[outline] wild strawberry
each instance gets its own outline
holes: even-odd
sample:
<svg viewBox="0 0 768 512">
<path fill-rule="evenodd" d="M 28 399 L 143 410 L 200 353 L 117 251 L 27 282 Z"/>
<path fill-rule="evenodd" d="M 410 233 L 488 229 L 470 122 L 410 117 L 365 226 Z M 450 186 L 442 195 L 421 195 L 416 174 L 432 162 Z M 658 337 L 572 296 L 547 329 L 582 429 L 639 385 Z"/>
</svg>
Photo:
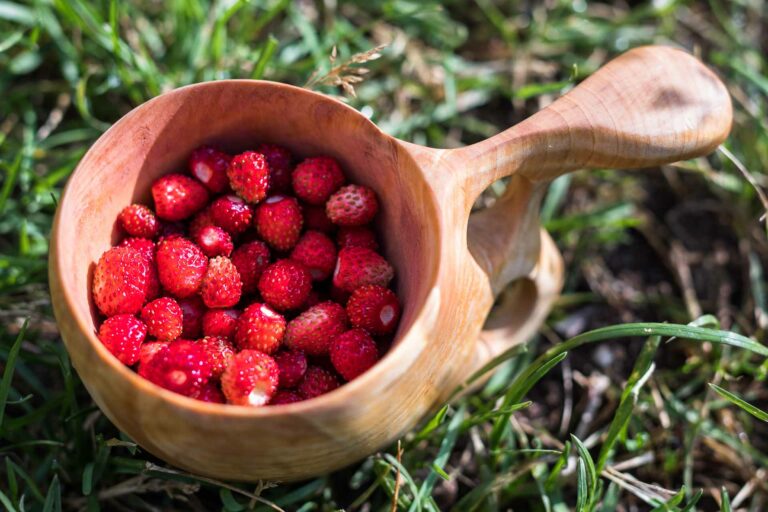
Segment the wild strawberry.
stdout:
<svg viewBox="0 0 768 512">
<path fill-rule="evenodd" d="M 242 281 L 242 290 L 243 294 L 252 294 L 257 290 L 258 282 L 265 268 L 269 265 L 270 257 L 270 252 L 266 244 L 260 241 L 254 241 L 240 245 L 232 254 L 231 260 L 237 269 Z"/>
<path fill-rule="evenodd" d="M 157 216 L 167 221 L 178 221 L 189 217 L 203 208 L 208 202 L 208 191 L 201 183 L 189 177 L 179 174 L 170 174 L 161 177 L 154 182 L 151 189 Z"/>
<path fill-rule="evenodd" d="M 192 242 L 183 237 L 165 238 L 160 242 L 157 249 L 156 259 L 160 283 L 168 292 L 178 298 L 185 298 L 195 294 L 199 291 L 207 268 L 207 259 L 203 252 Z"/>
<path fill-rule="evenodd" d="M 228 308 L 233 306 L 239 302 L 243 286 L 236 268 L 227 256 L 217 256 L 208 262 L 208 269 L 205 273 L 202 286 L 200 290 L 200 294 L 206 306 L 210 308 Z"/>
<path fill-rule="evenodd" d="M 153 212 L 146 206 L 139 204 L 131 204 L 123 209 L 118 216 L 118 221 L 125 232 L 131 236 L 151 239 L 156 237 L 159 232 L 159 224 Z"/>
<path fill-rule="evenodd" d="M 189 235 L 191 239 L 196 240 L 198 237 L 201 230 L 206 227 L 211 226 L 216 226 L 212 219 L 210 206 L 197 213 L 192 219 L 189 224 Z"/>
<path fill-rule="evenodd" d="M 205 255 L 211 258 L 218 256 L 229 256 L 233 249 L 233 244 L 230 235 L 220 227 L 216 226 L 206 226 L 198 231 L 194 239 L 195 243 L 198 245 Z"/>
<path fill-rule="evenodd" d="M 331 221 L 338 225 L 345 226 L 361 226 L 367 224 L 372 221 L 378 211 L 378 201 L 373 190 L 367 187 L 358 185 L 347 185 L 336 192 L 330 197 L 326 204 L 326 212 Z"/>
<path fill-rule="evenodd" d="M 250 226 L 252 218 L 252 208 L 239 197 L 235 195 L 227 195 L 219 198 L 214 201 L 209 208 L 212 221 L 216 225 L 222 228 L 233 236 L 242 233 Z"/>
<path fill-rule="evenodd" d="M 378 361 L 378 350 L 374 341 L 368 333 L 361 329 L 353 329 L 335 338 L 331 344 L 330 349 L 330 355 L 332 364 L 338 372 L 345 380 L 350 381 L 366 371 Z"/>
<path fill-rule="evenodd" d="M 202 321 L 206 308 L 201 298 L 194 294 L 193 296 L 183 299 L 177 301 L 182 310 L 183 317 L 182 324 L 182 337 L 190 339 L 196 339 L 201 335 L 202 327 Z"/>
<path fill-rule="evenodd" d="M 270 180 L 269 193 L 273 194 L 281 192 L 289 192 L 291 187 L 291 175 L 293 167 L 293 159 L 291 153 L 285 148 L 281 146 L 269 144 L 261 144 L 256 150 L 263 155 L 267 161 L 270 173 Z"/>
<path fill-rule="evenodd" d="M 333 277 L 333 284 L 345 291 L 351 292 L 358 287 L 369 284 L 375 284 L 386 287 L 394 276 L 394 269 L 384 258 L 372 250 L 360 247 L 349 247 L 339 250 L 336 266 Z"/>
<path fill-rule="evenodd" d="M 303 379 L 308 365 L 307 359 L 302 351 L 287 350 L 278 352 L 273 356 L 279 368 L 279 386 L 282 388 L 293 388 Z"/>
<path fill-rule="evenodd" d="M 302 396 L 297 392 L 283 389 L 279 389 L 276 393 L 272 398 L 269 403 L 270 406 L 279 405 L 283 405 L 303 401 Z"/>
<path fill-rule="evenodd" d="M 200 393 L 198 394 L 197 399 L 204 402 L 214 403 L 218 403 L 222 404 L 226 403 L 226 399 L 219 387 L 219 384 L 214 380 L 209 380 L 201 389 Z"/>
<path fill-rule="evenodd" d="M 335 302 L 327 301 L 311 307 L 289 322 L 285 334 L 285 343 L 287 347 L 296 350 L 301 350 L 310 355 L 320 355 L 327 354 L 331 342 L 334 338 L 347 330 L 347 318 L 344 308 Z"/>
<path fill-rule="evenodd" d="M 331 222 L 326 213 L 325 206 L 303 205 L 304 221 L 304 225 L 307 230 L 313 230 L 322 232 L 327 234 L 333 232 L 338 227 Z"/>
<path fill-rule="evenodd" d="M 304 304 L 311 290 L 311 274 L 305 266 L 292 260 L 282 259 L 272 264 L 266 268 L 259 279 L 258 288 L 264 301 L 279 311 L 295 309 Z"/>
<path fill-rule="evenodd" d="M 355 327 L 362 328 L 374 335 L 384 335 L 393 332 L 397 325 L 400 315 L 400 306 L 396 295 L 389 289 L 376 285 L 366 285 L 355 289 L 347 303 L 346 310 L 351 324 Z"/>
<path fill-rule="evenodd" d="M 248 151 L 233 157 L 227 169 L 227 174 L 231 188 L 242 198 L 250 203 L 257 203 L 265 198 L 269 187 L 269 168 L 266 159 L 262 154 L 252 151 Z"/>
<path fill-rule="evenodd" d="M 297 197 L 310 204 L 317 205 L 324 204 L 332 194 L 344 184 L 345 178 L 337 162 L 333 158 L 325 156 L 308 158 L 301 162 L 294 170 L 292 176 L 293 189 Z"/>
<path fill-rule="evenodd" d="M 133 237 L 129 237 L 122 240 L 118 245 L 118 247 L 129 247 L 139 252 L 146 258 L 148 262 L 154 265 L 155 259 L 156 246 L 154 242 L 146 238 Z"/>
<path fill-rule="evenodd" d="M 286 329 L 286 322 L 283 316 L 276 312 L 266 304 L 260 303 L 255 303 L 247 306 L 238 319 L 235 334 L 235 342 L 240 349 L 251 349 L 270 354 L 275 352 L 279 348 Z"/>
<path fill-rule="evenodd" d="M 216 336 L 225 338 L 233 341 L 235 333 L 238 319 L 240 315 L 239 311 L 235 309 L 213 309 L 205 312 L 202 319 L 202 331 L 204 336 Z"/>
<path fill-rule="evenodd" d="M 229 403 L 238 405 L 261 406 L 267 404 L 277 390 L 279 375 L 278 367 L 274 360 L 268 355 L 255 350 L 243 350 L 235 355 L 224 372 L 221 378 L 222 389 Z"/>
<path fill-rule="evenodd" d="M 161 341 L 171 341 L 179 337 L 182 332 L 182 324 L 183 316 L 182 309 L 174 299 L 167 297 L 162 297 L 146 304 L 141 312 L 141 319 L 146 323 L 148 332 L 152 336 Z"/>
<path fill-rule="evenodd" d="M 291 259 L 299 262 L 305 265 L 309 270 L 314 281 L 322 281 L 329 277 L 334 268 L 336 260 L 336 247 L 332 240 L 322 233 L 318 231 L 308 231 L 301 237 L 291 253 Z"/>
<path fill-rule="evenodd" d="M 147 297 L 150 269 L 145 257 L 135 250 L 127 247 L 113 247 L 104 253 L 97 263 L 93 274 L 92 289 L 92 295 L 97 308 L 106 316 L 113 316 L 119 314 L 134 314 L 139 312 Z"/>
<path fill-rule="evenodd" d="M 352 227 L 342 227 L 339 231 L 336 238 L 339 248 L 352 247 L 362 247 L 376 251 L 379 246 L 376 240 L 376 236 L 372 230 L 366 227 L 360 226 L 356 226 Z"/>
<path fill-rule="evenodd" d="M 111 353 L 121 362 L 126 365 L 130 366 L 138 362 L 140 353 L 140 348 L 147 334 L 147 329 L 146 325 L 131 314 L 118 314 L 107 319 L 100 325 L 98 336 L 100 340 Z"/>
<path fill-rule="evenodd" d="M 208 146 L 203 146 L 193 151 L 188 162 L 188 166 L 190 173 L 194 176 L 209 190 L 214 193 L 221 193 L 228 186 L 228 179 L 226 173 L 231 157 L 225 153 Z"/>
<path fill-rule="evenodd" d="M 147 290 L 145 301 L 151 301 L 158 297 L 160 293 L 160 287 L 155 260 L 155 255 L 156 247 L 154 242 L 146 238 L 131 237 L 123 239 L 117 247 L 128 247 L 136 250 L 146 259 L 149 269 L 148 273 Z"/>
<path fill-rule="evenodd" d="M 209 363 L 208 356 L 202 346 L 187 340 L 176 340 L 160 350 L 144 365 L 139 365 L 139 374 L 157 385 L 176 393 L 195 398 L 199 395 L 203 387 L 211 377 L 212 370 Z"/>
<path fill-rule="evenodd" d="M 224 371 L 235 353 L 234 347 L 229 341 L 222 337 L 215 337 L 207 336 L 195 342 L 205 350 L 208 357 L 208 363 L 211 368 L 212 376 L 217 379 Z"/>
<path fill-rule="evenodd" d="M 164 342 L 156 341 L 154 342 L 146 342 L 141 344 L 139 356 L 139 366 L 146 365 L 151 358 L 161 350 L 169 344 L 169 342 Z"/>
<path fill-rule="evenodd" d="M 268 198 L 256 208 L 254 224 L 258 233 L 264 241 L 274 248 L 280 251 L 289 250 L 298 242 L 303 224 L 303 219 L 300 206 L 295 198 L 281 195 L 276 195 Z"/>
<path fill-rule="evenodd" d="M 337 378 L 331 371 L 315 366 L 310 366 L 307 370 L 304 378 L 297 388 L 298 393 L 305 399 L 310 399 L 329 392 L 339 387 L 340 384 Z"/>
</svg>

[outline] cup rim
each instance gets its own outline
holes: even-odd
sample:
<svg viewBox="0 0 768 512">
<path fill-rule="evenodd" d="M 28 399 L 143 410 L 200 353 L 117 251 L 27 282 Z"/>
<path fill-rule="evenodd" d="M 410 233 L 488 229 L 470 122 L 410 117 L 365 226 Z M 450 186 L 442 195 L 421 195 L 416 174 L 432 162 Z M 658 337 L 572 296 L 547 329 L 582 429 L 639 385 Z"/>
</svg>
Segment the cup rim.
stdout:
<svg viewBox="0 0 768 512">
<path fill-rule="evenodd" d="M 68 179 L 60 197 L 50 237 L 51 270 L 49 279 L 58 281 L 57 285 L 62 297 L 63 307 L 74 321 L 77 330 L 87 339 L 90 349 L 94 351 L 99 364 L 105 364 L 140 393 L 152 395 L 180 410 L 197 414 L 214 415 L 227 418 L 265 418 L 298 414 L 346 407 L 355 393 L 369 386 L 386 375 L 392 376 L 402 374 L 397 368 L 404 355 L 422 340 L 420 352 L 426 345 L 429 330 L 424 328 L 434 323 L 436 315 L 429 315 L 427 310 L 439 306 L 439 291 L 436 287 L 442 258 L 436 256 L 434 268 L 427 270 L 425 286 L 428 290 L 412 322 L 405 331 L 396 335 L 391 346 L 376 364 L 363 374 L 328 393 L 303 401 L 275 406 L 250 407 L 206 402 L 182 395 L 163 388 L 145 379 L 129 367 L 120 362 L 99 340 L 95 332 L 88 327 L 88 321 L 73 304 L 78 302 L 75 291 L 63 286 L 60 276 L 64 270 L 60 251 L 62 234 L 59 228 L 61 214 L 68 202 L 68 191 L 82 171 L 85 162 L 99 154 L 100 144 L 110 133 L 137 113 L 151 108 L 160 101 L 182 96 L 191 90 L 212 87 L 244 86 L 249 87 L 273 87 L 291 94 L 311 95 L 340 107 L 349 115 L 356 116 L 373 128 L 377 136 L 384 137 L 394 146 L 402 146 L 399 140 L 385 133 L 372 121 L 350 106 L 332 97 L 288 84 L 264 80 L 226 79 L 186 85 L 163 93 L 135 107 L 119 119 L 92 144 Z M 443 235 L 439 221 L 433 234 L 438 248 Z M 425 186 L 429 189 L 433 204 L 437 211 L 437 198 L 423 174 Z M 413 158 L 413 165 L 422 172 L 424 168 Z"/>
</svg>

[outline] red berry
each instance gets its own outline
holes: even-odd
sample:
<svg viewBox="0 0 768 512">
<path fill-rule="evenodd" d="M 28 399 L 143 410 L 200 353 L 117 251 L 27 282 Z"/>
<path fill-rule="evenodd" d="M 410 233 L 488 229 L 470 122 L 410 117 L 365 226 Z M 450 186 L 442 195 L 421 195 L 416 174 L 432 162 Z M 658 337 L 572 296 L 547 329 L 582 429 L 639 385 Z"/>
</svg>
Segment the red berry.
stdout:
<svg viewBox="0 0 768 512">
<path fill-rule="evenodd" d="M 304 378 L 298 387 L 297 392 L 305 399 L 309 399 L 329 392 L 337 388 L 340 384 L 336 376 L 330 371 L 320 367 L 314 366 L 310 366 L 307 370 Z"/>
<path fill-rule="evenodd" d="M 325 233 L 330 233 L 334 231 L 337 226 L 331 222 L 326 213 L 324 204 L 323 206 L 303 205 L 304 220 L 304 224 L 307 230 L 313 230 Z"/>
<path fill-rule="evenodd" d="M 123 209 L 118 216 L 119 223 L 126 233 L 134 237 L 141 237 L 151 239 L 157 236 L 159 232 L 159 224 L 153 212 L 146 206 L 139 204 L 131 204 Z"/>
<path fill-rule="evenodd" d="M 161 342 L 157 341 L 155 342 L 146 342 L 142 344 L 140 348 L 139 361 L 139 366 L 146 365 L 150 359 L 151 359 L 161 350 L 169 344 L 169 342 Z"/>
<path fill-rule="evenodd" d="M 183 316 L 182 310 L 178 303 L 173 299 L 168 297 L 162 297 L 146 304 L 142 310 L 141 317 L 147 326 L 148 333 L 161 341 L 171 341 L 181 336 Z"/>
<path fill-rule="evenodd" d="M 283 405 L 298 402 L 303 400 L 302 396 L 298 392 L 282 389 L 278 390 L 269 403 L 270 406 L 277 405 Z"/>
<path fill-rule="evenodd" d="M 189 224 L 189 234 L 191 239 L 196 240 L 201 230 L 206 227 L 216 225 L 213 221 L 210 206 L 197 213 L 192 219 Z"/>
<path fill-rule="evenodd" d="M 292 260 L 282 259 L 272 264 L 266 268 L 259 279 L 258 288 L 264 301 L 279 311 L 294 309 L 298 308 L 304 304 L 311 290 L 311 274 L 305 266 Z"/>
<path fill-rule="evenodd" d="M 131 314 L 118 314 L 107 319 L 101 324 L 98 335 L 99 339 L 112 354 L 121 362 L 126 365 L 130 366 L 139 361 L 140 352 L 140 348 L 147 334 L 147 329 L 146 325 Z"/>
<path fill-rule="evenodd" d="M 239 274 L 235 266 L 230 259 L 224 256 L 218 256 L 209 261 L 207 270 L 203 279 L 201 289 L 201 296 L 205 304 L 210 308 L 222 308 L 231 307 L 237 304 L 240 300 L 242 289 L 242 285 Z"/>
<path fill-rule="evenodd" d="M 269 265 L 270 257 L 270 252 L 266 244 L 260 241 L 254 241 L 239 246 L 232 254 L 231 259 L 241 277 L 243 294 L 249 294 L 253 293 L 257 290 L 258 282 L 265 268 Z"/>
<path fill-rule="evenodd" d="M 298 241 L 303 223 L 303 218 L 299 204 L 295 198 L 281 195 L 276 195 L 268 198 L 256 208 L 254 223 L 259 236 L 272 247 L 280 251 L 290 250 Z"/>
<path fill-rule="evenodd" d="M 303 352 L 299 351 L 288 350 L 286 351 L 281 351 L 275 354 L 274 358 L 279 368 L 279 386 L 282 388 L 292 388 L 299 384 L 303 378 L 306 372 L 308 363 L 306 357 Z"/>
<path fill-rule="evenodd" d="M 201 183 L 189 177 L 179 174 L 169 174 L 161 177 L 153 183 L 151 191 L 155 204 L 156 215 L 162 219 L 170 221 L 177 221 L 185 219 L 202 209 L 208 202 L 208 191 Z"/>
<path fill-rule="evenodd" d="M 210 215 L 214 224 L 222 228 L 233 236 L 242 233 L 250 226 L 252 218 L 252 210 L 250 206 L 239 197 L 235 195 L 226 195 L 215 200 L 210 207 Z"/>
<path fill-rule="evenodd" d="M 156 257 L 159 279 L 164 289 L 177 298 L 185 298 L 195 294 L 200 290 L 207 266 L 207 258 L 197 245 L 184 238 L 175 237 L 162 240 L 158 245 Z"/>
<path fill-rule="evenodd" d="M 216 226 L 206 226 L 199 230 L 194 238 L 195 243 L 199 246 L 205 255 L 211 258 L 218 256 L 229 256 L 233 249 L 233 244 L 230 235 L 220 227 Z"/>
<path fill-rule="evenodd" d="M 261 144 L 256 150 L 263 155 L 267 161 L 270 173 L 270 180 L 269 193 L 274 194 L 280 192 L 289 192 L 291 187 L 291 175 L 293 167 L 293 159 L 291 153 L 285 148 L 281 146 L 269 144 Z"/>
<path fill-rule="evenodd" d="M 339 250 L 336 266 L 333 277 L 333 284 L 344 291 L 351 292 L 362 285 L 375 284 L 386 287 L 394 276 L 394 269 L 384 258 L 372 250 L 360 247 L 349 247 Z"/>
<path fill-rule="evenodd" d="M 177 301 L 182 310 L 183 315 L 182 326 L 182 337 L 190 339 L 196 339 L 201 335 L 203 314 L 206 312 L 206 307 L 199 296 L 195 295 L 184 299 L 180 299 Z"/>
<path fill-rule="evenodd" d="M 156 247 L 154 242 L 145 238 L 139 238 L 131 237 L 123 240 L 117 247 L 128 247 L 137 251 L 146 259 L 149 269 L 148 275 L 147 290 L 145 301 L 149 301 L 158 297 L 160 293 L 160 287 L 155 260 Z"/>
<path fill-rule="evenodd" d="M 189 397 L 196 398 L 210 378 L 212 370 L 209 363 L 208 356 L 202 346 L 187 340 L 177 340 L 158 351 L 146 364 L 139 367 L 139 374 L 148 380 L 166 389 Z"/>
<path fill-rule="evenodd" d="M 235 352 L 234 348 L 229 341 L 222 337 L 216 337 L 206 336 L 195 343 L 202 347 L 207 355 L 208 359 L 208 365 L 210 366 L 213 378 L 218 378 L 224 372 Z"/>
<path fill-rule="evenodd" d="M 370 223 L 378 211 L 378 201 L 373 190 L 367 187 L 358 185 L 347 185 L 334 193 L 326 203 L 326 212 L 331 221 L 338 225 L 345 226 L 361 226 Z"/>
<path fill-rule="evenodd" d="M 400 315 L 400 307 L 396 294 L 389 289 L 376 285 L 366 285 L 358 288 L 353 292 L 346 305 L 346 310 L 351 324 L 355 327 L 362 328 L 374 335 L 384 335 L 393 332 L 397 325 Z"/>
<path fill-rule="evenodd" d="M 228 186 L 228 180 L 226 172 L 231 158 L 228 154 L 207 146 L 203 146 L 193 151 L 188 162 L 188 166 L 190 173 L 194 176 L 209 190 L 214 193 L 220 193 Z"/>
<path fill-rule="evenodd" d="M 227 174 L 231 188 L 242 198 L 249 203 L 257 203 L 265 198 L 269 187 L 269 168 L 266 159 L 262 154 L 252 151 L 248 151 L 233 157 L 227 170 Z"/>
<path fill-rule="evenodd" d="M 331 342 L 334 338 L 347 330 L 347 318 L 344 308 L 335 302 L 327 301 L 313 306 L 289 322 L 285 334 L 285 345 L 292 349 L 303 351 L 310 355 L 320 355 L 327 354 Z"/>
<path fill-rule="evenodd" d="M 329 277 L 335 266 L 336 258 L 336 247 L 332 240 L 322 233 L 317 231 L 308 231 L 301 237 L 291 253 L 291 259 L 299 262 L 305 265 L 310 271 L 313 281 L 322 281 Z"/>
<path fill-rule="evenodd" d="M 270 356 L 255 350 L 243 350 L 234 356 L 223 374 L 221 379 L 222 389 L 229 403 L 238 405 L 261 406 L 267 404 L 277 390 L 279 377 L 278 366 Z"/>
<path fill-rule="evenodd" d="M 119 314 L 134 314 L 139 312 L 146 299 L 149 281 L 150 267 L 145 258 L 136 250 L 126 247 L 113 247 L 104 253 L 97 263 L 93 273 L 92 292 L 94 301 L 98 309 L 106 316 L 113 316 Z"/>
<path fill-rule="evenodd" d="M 233 340 L 240 312 L 235 309 L 213 309 L 205 312 L 202 319 L 202 331 L 204 336 L 214 336 L 223 337 L 229 340 Z"/>
<path fill-rule="evenodd" d="M 337 234 L 337 241 L 339 248 L 352 247 L 362 247 L 376 251 L 379 246 L 376 240 L 376 236 L 372 230 L 366 227 L 360 226 L 356 226 L 352 227 L 342 227 Z"/>
<path fill-rule="evenodd" d="M 129 247 L 139 252 L 146 258 L 148 262 L 154 265 L 155 261 L 156 246 L 153 241 L 146 238 L 130 237 L 122 240 L 118 246 L 119 247 Z"/>
<path fill-rule="evenodd" d="M 325 156 L 304 159 L 295 169 L 292 175 L 293 190 L 298 197 L 309 204 L 318 205 L 324 204 L 332 194 L 344 184 L 345 178 L 338 164 L 333 158 Z"/>
<path fill-rule="evenodd" d="M 275 352 L 279 347 L 284 335 L 286 327 L 286 322 L 283 316 L 276 312 L 266 304 L 260 303 L 255 303 L 247 306 L 238 319 L 235 334 L 235 342 L 240 349 L 251 349 L 270 354 Z"/>
<path fill-rule="evenodd" d="M 202 387 L 200 392 L 196 398 L 199 400 L 204 402 L 226 404 L 226 399 L 219 387 L 218 383 L 214 380 L 210 380 Z"/>
<path fill-rule="evenodd" d="M 361 329 L 352 329 L 337 337 L 333 341 L 330 347 L 330 355 L 332 364 L 341 376 L 348 381 L 350 381 L 366 371 L 378 361 L 378 351 L 375 342 L 367 332 Z"/>
</svg>

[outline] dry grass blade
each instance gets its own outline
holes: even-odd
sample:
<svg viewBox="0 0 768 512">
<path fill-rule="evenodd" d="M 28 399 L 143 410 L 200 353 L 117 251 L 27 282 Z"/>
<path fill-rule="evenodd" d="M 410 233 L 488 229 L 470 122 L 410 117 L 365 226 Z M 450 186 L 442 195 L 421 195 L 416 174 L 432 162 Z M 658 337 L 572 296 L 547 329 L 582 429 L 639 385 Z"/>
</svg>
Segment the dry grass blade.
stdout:
<svg viewBox="0 0 768 512">
<path fill-rule="evenodd" d="M 357 64 L 361 64 L 375 60 L 381 57 L 381 52 L 388 44 L 383 44 L 366 51 L 355 54 L 349 59 L 340 64 L 333 66 L 325 75 L 320 75 L 318 71 L 313 72 L 304 87 L 310 89 L 324 85 L 337 86 L 342 88 L 350 97 L 356 97 L 356 93 L 354 88 L 354 84 L 358 84 L 364 80 L 363 76 L 369 72 L 368 68 L 352 67 Z M 334 45 L 329 59 L 332 65 L 336 63 L 337 53 L 336 47 Z"/>
<path fill-rule="evenodd" d="M 393 493 L 391 505 L 390 512 L 396 512 L 399 496 L 399 492 L 401 484 L 400 466 L 398 463 L 395 478 L 395 485 Z M 397 445 L 397 460 L 400 464 L 402 460 L 402 453 L 403 453 L 400 440 L 398 440 Z"/>
</svg>

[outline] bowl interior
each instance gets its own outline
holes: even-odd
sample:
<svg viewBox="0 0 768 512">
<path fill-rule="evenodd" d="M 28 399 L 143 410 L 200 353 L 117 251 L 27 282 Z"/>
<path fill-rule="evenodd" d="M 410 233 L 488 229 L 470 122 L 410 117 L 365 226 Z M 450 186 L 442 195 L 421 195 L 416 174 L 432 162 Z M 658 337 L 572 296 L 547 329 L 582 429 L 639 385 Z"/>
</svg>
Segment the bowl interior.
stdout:
<svg viewBox="0 0 768 512">
<path fill-rule="evenodd" d="M 103 252 L 120 239 L 115 220 L 121 208 L 133 202 L 151 204 L 150 185 L 161 174 L 186 171 L 186 160 L 193 149 L 203 144 L 213 144 L 232 153 L 255 147 L 260 142 L 277 143 L 286 146 L 299 158 L 326 154 L 338 159 L 350 181 L 371 186 L 380 197 L 379 233 L 385 255 L 396 267 L 396 288 L 405 308 L 396 340 L 401 340 L 414 324 L 435 280 L 438 266 L 439 229 L 434 198 L 418 166 L 398 144 L 355 110 L 325 96 L 282 84 L 253 81 L 220 81 L 188 86 L 155 98 L 129 113 L 100 138 L 83 159 L 71 179 L 61 200 L 56 238 L 59 277 L 71 312 L 98 352 L 113 366 L 121 364 L 108 355 L 96 338 L 98 315 L 90 297 L 90 279 L 95 263 Z"/>
</svg>

